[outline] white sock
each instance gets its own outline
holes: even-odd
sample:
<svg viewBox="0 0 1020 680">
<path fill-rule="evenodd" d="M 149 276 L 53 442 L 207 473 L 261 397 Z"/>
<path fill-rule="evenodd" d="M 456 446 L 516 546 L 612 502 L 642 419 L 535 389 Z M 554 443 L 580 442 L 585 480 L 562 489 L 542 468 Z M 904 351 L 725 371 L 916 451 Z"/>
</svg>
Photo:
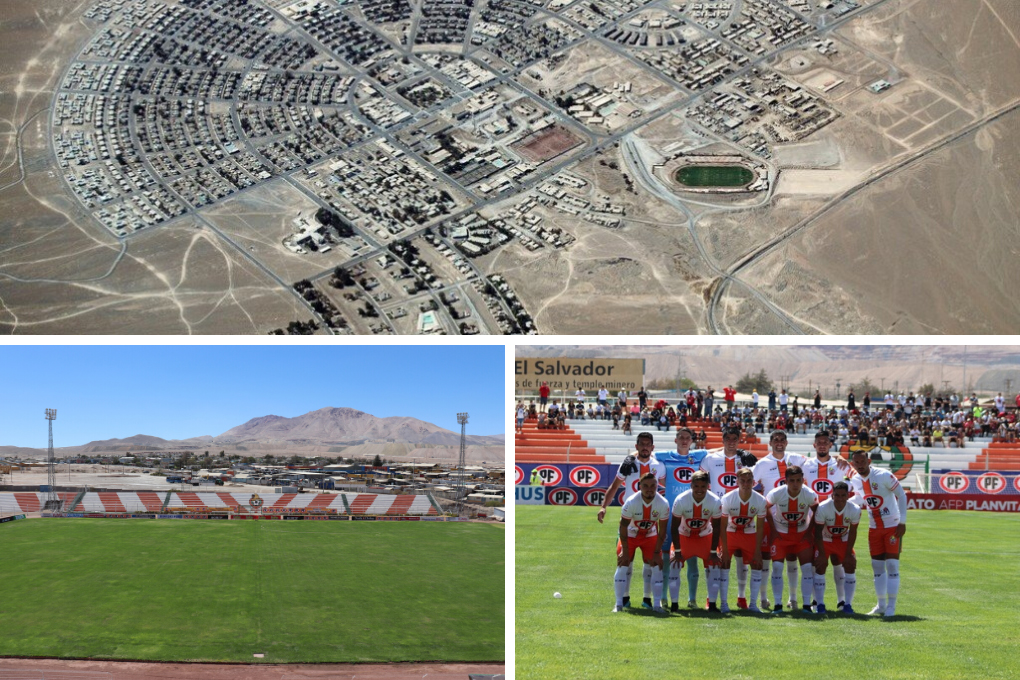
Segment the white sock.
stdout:
<svg viewBox="0 0 1020 680">
<path fill-rule="evenodd" d="M 787 575 L 790 587 L 790 599 L 795 601 L 798 581 L 798 575 L 797 562 L 786 561 L 786 567 Z"/>
<path fill-rule="evenodd" d="M 833 567 L 833 573 L 837 598 L 837 602 L 846 602 L 845 595 L 845 569 L 841 564 Z"/>
<path fill-rule="evenodd" d="M 814 565 L 810 562 L 801 566 L 801 585 L 802 605 L 810 605 L 811 603 L 814 581 Z"/>
<path fill-rule="evenodd" d="M 671 565 L 670 567 L 668 579 L 668 589 L 671 602 L 678 603 L 679 599 L 680 579 L 681 569 Z"/>
<path fill-rule="evenodd" d="M 886 566 L 887 584 L 887 605 L 888 609 L 895 609 L 900 580 L 899 571 L 899 559 L 887 559 L 885 562 Z"/>
<path fill-rule="evenodd" d="M 653 601 L 653 606 L 658 608 L 662 606 L 663 585 L 663 570 L 659 567 L 652 567 L 651 580 L 652 595 Z"/>
<path fill-rule="evenodd" d="M 784 585 L 783 574 L 783 563 L 780 561 L 775 561 L 772 563 L 771 578 L 771 582 L 773 594 L 773 605 L 782 604 L 782 598 Z"/>
<path fill-rule="evenodd" d="M 887 585 L 886 565 L 884 560 L 872 560 L 875 587 L 879 608 L 884 609 L 886 605 Z"/>
<path fill-rule="evenodd" d="M 762 570 L 751 570 L 751 593 L 750 606 L 756 606 L 757 604 L 760 591 L 761 593 L 762 579 Z"/>
<path fill-rule="evenodd" d="M 720 568 L 716 567 L 709 567 L 706 569 L 708 578 L 708 601 L 711 603 L 716 603 L 720 584 Z"/>
<path fill-rule="evenodd" d="M 826 579 L 824 574 L 816 574 L 814 576 L 814 599 L 818 605 L 824 605 L 824 599 L 826 584 Z"/>
<path fill-rule="evenodd" d="M 759 574 L 762 584 L 760 592 L 761 603 L 764 608 L 769 606 L 767 591 L 769 587 L 766 585 L 770 578 L 769 566 L 763 566 L 765 567 L 759 571 Z M 765 565 L 769 564 L 769 562 L 764 562 Z"/>
<path fill-rule="evenodd" d="M 651 579 L 652 575 L 652 566 L 644 563 L 642 577 L 643 575 L 644 595 L 645 598 L 650 598 L 652 595 Z"/>
<path fill-rule="evenodd" d="M 662 570 L 664 587 L 663 592 L 663 607 L 666 603 L 667 587 L 671 573 L 670 556 L 668 550 L 662 553 L 662 558 L 663 562 Z"/>
<path fill-rule="evenodd" d="M 720 569 L 719 584 L 719 596 L 722 604 L 726 604 L 728 601 L 728 589 L 730 570 L 728 569 Z"/>
<path fill-rule="evenodd" d="M 854 597 L 857 581 L 855 573 L 845 575 L 845 604 L 852 606 L 852 602 Z"/>
<path fill-rule="evenodd" d="M 628 567 L 618 567 L 615 573 L 614 580 L 614 587 L 616 595 L 616 601 L 617 607 L 622 607 L 624 598 L 627 594 L 628 590 Z"/>
<path fill-rule="evenodd" d="M 633 570 L 633 562 L 627 567 L 626 576 L 626 589 L 625 596 L 629 597 L 630 591 L 630 587 L 632 578 Z"/>
<path fill-rule="evenodd" d="M 741 557 L 737 562 L 736 568 L 738 591 L 738 598 L 745 598 L 747 581 L 748 567 Z"/>
</svg>

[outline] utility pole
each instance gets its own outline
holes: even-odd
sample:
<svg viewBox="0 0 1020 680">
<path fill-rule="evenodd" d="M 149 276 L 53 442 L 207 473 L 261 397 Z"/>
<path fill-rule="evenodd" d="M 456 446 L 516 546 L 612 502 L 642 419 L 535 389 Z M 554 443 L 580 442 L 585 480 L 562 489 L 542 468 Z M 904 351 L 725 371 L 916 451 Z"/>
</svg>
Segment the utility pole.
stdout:
<svg viewBox="0 0 1020 680">
<path fill-rule="evenodd" d="M 969 392 L 966 375 L 967 363 L 967 347 L 966 344 L 963 348 L 963 372 L 962 387 L 965 395 L 968 390 Z"/>
</svg>

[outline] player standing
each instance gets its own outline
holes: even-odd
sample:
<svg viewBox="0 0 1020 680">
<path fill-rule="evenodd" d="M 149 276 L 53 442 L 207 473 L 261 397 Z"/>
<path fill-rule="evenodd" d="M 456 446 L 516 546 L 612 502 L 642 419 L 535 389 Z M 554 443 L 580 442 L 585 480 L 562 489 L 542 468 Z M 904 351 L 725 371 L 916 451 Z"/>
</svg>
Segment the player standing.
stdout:
<svg viewBox="0 0 1020 680">
<path fill-rule="evenodd" d="M 720 588 L 722 592 L 723 611 L 727 610 L 726 601 L 726 591 L 722 589 L 722 583 L 727 584 L 731 558 L 735 554 L 739 556 L 745 565 L 749 566 L 751 571 L 751 594 L 749 610 L 755 612 L 762 611 L 756 605 L 763 579 L 762 541 L 763 542 L 766 508 L 766 499 L 760 494 L 753 491 L 754 475 L 750 468 L 744 467 L 738 470 L 738 489 L 727 493 L 721 500 L 722 521 L 727 525 L 720 538 L 722 576 L 720 580 Z"/>
<path fill-rule="evenodd" d="M 869 614 L 883 614 L 888 617 L 894 616 L 899 587 L 899 555 L 902 550 L 902 538 L 906 530 L 907 499 L 904 490 L 895 477 L 889 471 L 872 467 L 867 451 L 857 450 L 852 453 L 852 464 L 857 474 L 850 480 L 854 502 L 869 515 L 869 541 L 878 605 Z"/>
<path fill-rule="evenodd" d="M 652 434 L 648 432 L 638 433 L 635 444 L 636 453 L 626 457 L 619 467 L 615 478 L 606 493 L 597 516 L 599 523 L 603 523 L 608 504 L 612 501 L 618 488 L 622 485 L 625 489 L 624 500 L 638 492 L 640 479 L 649 472 L 654 473 L 660 487 L 665 485 L 665 466 L 653 455 L 654 443 Z M 644 593 L 643 607 L 652 609 L 651 593 L 652 568 L 646 563 L 643 571 Z M 629 606 L 630 602 L 629 591 L 632 572 L 632 566 L 627 575 L 627 594 L 623 606 Z"/>
<path fill-rule="evenodd" d="M 820 503 L 830 498 L 834 484 L 847 480 L 847 473 L 851 471 L 844 458 L 834 458 L 830 456 L 832 442 L 829 432 L 825 430 L 818 430 L 815 435 L 813 445 L 817 457 L 809 459 L 803 464 L 805 483 L 818 497 Z M 833 576 L 840 608 L 845 604 L 845 585 L 846 573 L 843 566 L 834 562 Z"/>
<path fill-rule="evenodd" d="M 853 614 L 852 603 L 856 585 L 856 558 L 853 549 L 856 541 L 861 509 L 852 503 L 848 503 L 849 485 L 842 480 L 833 485 L 831 497 L 820 504 L 815 514 L 815 560 L 814 593 L 817 613 L 825 613 L 824 597 L 825 587 L 825 572 L 830 559 L 834 567 L 845 568 L 845 594 L 839 593 L 840 602 L 839 607 L 844 613 Z"/>
<path fill-rule="evenodd" d="M 679 570 L 683 562 L 700 558 L 705 566 L 708 579 L 708 611 L 721 611 L 715 601 L 721 586 L 720 580 L 719 557 L 717 551 L 720 532 L 721 514 L 721 505 L 719 497 L 709 491 L 709 474 L 700 469 L 692 476 L 690 489 L 677 497 L 673 504 L 671 533 L 674 549 L 673 566 Z M 730 611 L 724 602 L 722 612 Z"/>
<path fill-rule="evenodd" d="M 669 510 L 667 500 L 657 493 L 658 482 L 655 472 L 646 472 L 639 481 L 640 492 L 629 497 L 622 508 L 619 535 L 617 568 L 614 577 L 614 586 L 616 597 L 616 605 L 612 612 L 622 612 L 626 606 L 624 600 L 628 595 L 630 567 L 637 549 L 641 549 L 644 562 L 652 570 L 652 589 L 655 611 L 664 611 L 661 604 L 663 585 L 661 546 L 665 535 Z"/>
<path fill-rule="evenodd" d="M 770 549 L 772 564 L 771 582 L 775 604 L 774 611 L 781 612 L 783 608 L 782 602 L 783 582 L 782 564 L 788 555 L 796 556 L 801 566 L 801 589 L 805 611 L 811 612 L 811 605 L 806 603 L 812 597 L 814 576 L 812 561 L 814 555 L 813 542 L 808 535 L 813 511 L 817 508 L 817 496 L 803 485 L 803 470 L 798 466 L 790 466 L 786 468 L 786 484 L 772 489 L 766 496 L 768 513 L 767 518 L 772 539 Z"/>
<path fill-rule="evenodd" d="M 723 452 L 706 455 L 700 468 L 709 474 L 711 491 L 720 498 L 731 491 L 737 489 L 737 470 L 748 465 L 754 465 L 757 459 L 751 454 L 741 451 L 738 447 L 741 431 L 737 428 L 728 428 L 723 431 Z M 741 560 L 737 565 L 738 593 L 738 608 L 747 608 L 747 602 L 745 598 L 747 579 L 747 567 Z M 763 601 L 763 607 L 768 605 Z"/>
<path fill-rule="evenodd" d="M 676 432 L 675 440 L 676 450 L 675 457 L 680 459 L 681 463 L 674 471 L 673 481 L 667 481 L 665 496 L 668 502 L 675 501 L 676 497 L 690 488 L 690 481 L 694 472 L 698 470 L 702 461 L 708 452 L 703 449 L 691 451 L 695 436 L 692 430 L 686 427 L 679 427 Z M 679 612 L 679 593 L 680 569 L 673 569 L 671 563 L 674 550 L 670 531 L 663 544 L 663 561 L 664 579 L 667 584 L 671 602 L 671 611 Z M 689 606 L 693 606 L 700 574 L 696 559 L 688 564 L 687 576 L 689 595 Z"/>
<path fill-rule="evenodd" d="M 756 484 L 760 489 L 762 494 L 766 495 L 773 489 L 786 484 L 785 472 L 788 467 L 792 465 L 803 466 L 807 458 L 801 454 L 791 453 L 786 453 L 788 438 L 785 430 L 774 430 L 770 436 L 770 444 L 771 452 L 756 463 L 753 469 Z M 796 591 L 797 577 L 797 565 L 796 556 L 790 555 L 787 561 L 787 574 L 790 586 L 790 598 L 788 605 L 794 610 L 797 605 Z M 772 538 L 771 532 L 767 527 L 765 537 L 764 550 L 768 551 Z M 762 607 L 769 606 L 763 601 Z M 767 576 L 762 574 L 763 580 Z"/>
</svg>

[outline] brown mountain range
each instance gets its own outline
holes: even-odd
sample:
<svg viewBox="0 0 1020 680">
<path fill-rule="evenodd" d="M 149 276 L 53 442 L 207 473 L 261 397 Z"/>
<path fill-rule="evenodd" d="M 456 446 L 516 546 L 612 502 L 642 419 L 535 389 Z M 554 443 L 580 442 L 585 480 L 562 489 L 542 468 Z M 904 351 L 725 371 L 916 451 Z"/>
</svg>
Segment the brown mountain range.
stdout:
<svg viewBox="0 0 1020 680">
<path fill-rule="evenodd" d="M 378 454 L 390 460 L 416 459 L 455 460 L 458 454 L 460 437 L 457 433 L 411 417 L 395 417 L 379 418 L 356 409 L 327 407 L 292 418 L 271 415 L 256 417 L 217 436 L 202 436 L 179 440 L 169 440 L 142 434 L 124 438 L 93 441 L 83 445 L 57 448 L 54 452 L 59 456 L 84 454 L 193 449 L 216 449 L 234 453 L 257 455 L 268 453 L 292 455 L 334 454 L 346 457 L 370 457 Z M 467 458 L 474 462 L 502 462 L 504 458 L 504 434 L 487 436 L 467 435 Z M 0 446 L 1 456 L 44 457 L 46 450 L 20 447 Z"/>
</svg>

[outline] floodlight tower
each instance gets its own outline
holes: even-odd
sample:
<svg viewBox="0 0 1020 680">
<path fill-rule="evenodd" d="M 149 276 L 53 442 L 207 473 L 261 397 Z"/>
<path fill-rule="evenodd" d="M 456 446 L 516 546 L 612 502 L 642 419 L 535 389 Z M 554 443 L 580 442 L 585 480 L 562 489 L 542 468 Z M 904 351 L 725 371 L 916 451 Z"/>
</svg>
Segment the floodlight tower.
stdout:
<svg viewBox="0 0 1020 680">
<path fill-rule="evenodd" d="M 45 417 L 48 422 L 49 437 L 48 448 L 47 482 L 48 486 L 48 490 L 43 508 L 53 508 L 59 501 L 55 488 L 56 475 L 55 468 L 55 461 L 53 445 L 53 441 L 52 422 L 56 419 L 57 409 L 47 409 L 45 411 Z"/>
<path fill-rule="evenodd" d="M 460 448 L 459 453 L 458 466 L 460 473 L 456 487 L 458 501 L 463 501 L 466 496 L 464 486 L 464 476 L 466 464 L 466 426 L 467 425 L 469 413 L 457 413 L 457 421 L 461 426 Z"/>
</svg>

